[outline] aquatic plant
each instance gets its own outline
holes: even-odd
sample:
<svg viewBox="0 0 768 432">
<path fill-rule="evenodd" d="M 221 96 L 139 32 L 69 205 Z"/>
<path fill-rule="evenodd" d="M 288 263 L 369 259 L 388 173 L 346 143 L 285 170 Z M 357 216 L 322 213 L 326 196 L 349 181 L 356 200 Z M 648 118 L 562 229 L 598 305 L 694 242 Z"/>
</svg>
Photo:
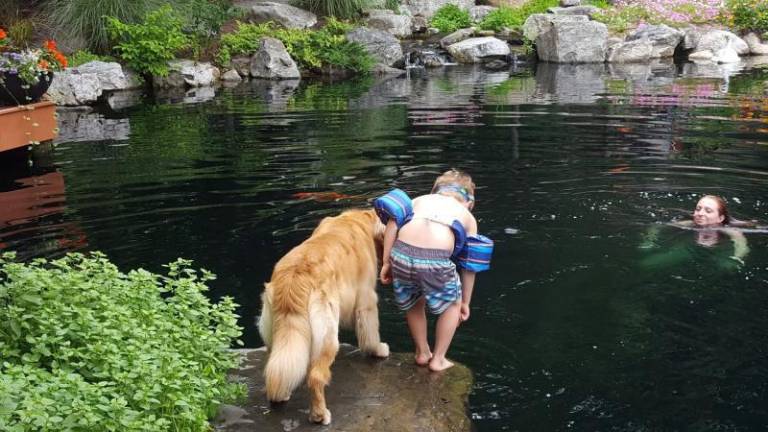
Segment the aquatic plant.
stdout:
<svg viewBox="0 0 768 432">
<path fill-rule="evenodd" d="M 180 259 L 168 265 L 168 275 L 157 275 L 141 269 L 122 274 L 103 254 L 69 254 L 58 260 L 35 259 L 28 263 L 17 263 L 13 254 L 5 253 L 0 258 L 0 376 L 0 430 L 7 431 L 209 431 L 208 419 L 215 414 L 219 404 L 242 396 L 245 388 L 227 381 L 227 371 L 238 365 L 237 355 L 228 348 L 240 335 L 234 303 L 228 297 L 213 305 L 203 293 L 214 275 L 204 270 L 196 271 L 190 267 L 191 262 Z"/>
</svg>

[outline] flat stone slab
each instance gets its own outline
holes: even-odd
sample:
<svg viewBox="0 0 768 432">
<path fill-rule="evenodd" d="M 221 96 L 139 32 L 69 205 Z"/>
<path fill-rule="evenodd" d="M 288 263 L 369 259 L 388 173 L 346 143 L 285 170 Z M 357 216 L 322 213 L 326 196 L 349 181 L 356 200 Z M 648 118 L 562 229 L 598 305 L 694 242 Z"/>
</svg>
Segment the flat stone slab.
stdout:
<svg viewBox="0 0 768 432">
<path fill-rule="evenodd" d="M 241 368 L 232 374 L 234 378 L 246 382 L 249 391 L 248 400 L 240 406 L 224 406 L 214 424 L 216 430 L 230 432 L 261 431 L 311 431 L 444 432 L 467 432 L 471 430 L 471 422 L 467 415 L 467 400 L 473 384 L 473 376 L 468 368 L 460 364 L 440 373 L 431 373 L 428 369 L 415 366 L 412 353 L 392 353 L 388 359 L 376 359 L 368 357 L 351 345 L 342 345 L 332 368 L 333 378 L 326 390 L 328 407 L 332 413 L 332 423 L 326 427 L 308 422 L 309 395 L 305 384 L 300 386 L 289 401 L 283 404 L 271 405 L 265 399 L 263 369 L 266 359 L 266 349 L 241 350 L 244 360 Z"/>
</svg>

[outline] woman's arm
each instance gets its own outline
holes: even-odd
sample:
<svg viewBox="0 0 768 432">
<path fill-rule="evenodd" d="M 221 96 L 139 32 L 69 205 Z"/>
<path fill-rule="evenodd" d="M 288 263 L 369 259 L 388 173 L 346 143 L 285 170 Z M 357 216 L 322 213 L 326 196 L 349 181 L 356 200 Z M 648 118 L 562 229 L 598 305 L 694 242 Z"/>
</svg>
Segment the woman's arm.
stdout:
<svg viewBox="0 0 768 432">
<path fill-rule="evenodd" d="M 728 228 L 723 230 L 726 234 L 730 237 L 734 244 L 734 253 L 733 258 L 742 263 L 744 259 L 749 253 L 749 249 L 746 237 L 744 235 L 740 230 Z"/>
</svg>

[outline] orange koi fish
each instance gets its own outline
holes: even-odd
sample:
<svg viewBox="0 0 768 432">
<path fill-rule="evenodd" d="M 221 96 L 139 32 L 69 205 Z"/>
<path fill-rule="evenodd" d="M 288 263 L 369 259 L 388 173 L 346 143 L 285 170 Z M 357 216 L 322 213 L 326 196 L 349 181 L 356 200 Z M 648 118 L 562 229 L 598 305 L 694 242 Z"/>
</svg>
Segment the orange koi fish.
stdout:
<svg viewBox="0 0 768 432">
<path fill-rule="evenodd" d="M 320 202 L 326 202 L 337 201 L 345 199 L 352 199 L 360 196 L 349 195 L 332 191 L 326 191 L 324 192 L 300 192 L 292 194 L 291 196 L 296 199 L 309 199 L 314 200 Z"/>
</svg>

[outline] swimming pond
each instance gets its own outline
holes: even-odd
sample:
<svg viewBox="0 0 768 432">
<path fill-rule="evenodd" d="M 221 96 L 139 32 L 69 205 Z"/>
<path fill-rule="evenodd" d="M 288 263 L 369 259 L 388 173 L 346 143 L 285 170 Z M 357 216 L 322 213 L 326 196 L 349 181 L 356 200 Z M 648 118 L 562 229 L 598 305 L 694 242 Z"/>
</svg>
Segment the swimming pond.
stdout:
<svg viewBox="0 0 768 432">
<path fill-rule="evenodd" d="M 730 259 L 732 245 L 726 237 L 710 247 L 701 246 L 692 232 L 664 227 L 652 247 L 642 247 L 652 225 L 690 214 L 700 194 L 722 194 L 735 217 L 768 221 L 768 68 L 756 65 L 540 66 L 498 72 L 462 67 L 412 72 L 408 77 L 335 83 L 251 82 L 213 94 L 150 99 L 122 111 L 62 112 L 62 137 L 53 147 L 36 149 L 34 165 L 3 159 L 0 172 L 0 248 L 18 251 L 22 257 L 53 256 L 66 251 L 102 250 L 124 270 L 141 266 L 157 272 L 180 255 L 217 274 L 211 296 L 232 295 L 240 305 L 247 346 L 261 345 L 253 323 L 263 285 L 277 259 L 307 236 L 320 219 L 349 207 L 368 206 L 370 199 L 396 186 L 415 194 L 426 192 L 437 174 L 452 166 L 468 169 L 478 186 L 476 213 L 481 231 L 497 242 L 491 271 L 478 276 L 470 321 L 460 327 L 448 356 L 473 368 L 477 382 L 469 407 L 478 431 L 627 430 L 763 430 L 768 424 L 768 331 L 768 234 L 746 233 L 750 251 L 742 264 Z M 380 289 L 382 336 L 396 352 L 412 349 L 405 323 L 386 287 Z"/>
</svg>

